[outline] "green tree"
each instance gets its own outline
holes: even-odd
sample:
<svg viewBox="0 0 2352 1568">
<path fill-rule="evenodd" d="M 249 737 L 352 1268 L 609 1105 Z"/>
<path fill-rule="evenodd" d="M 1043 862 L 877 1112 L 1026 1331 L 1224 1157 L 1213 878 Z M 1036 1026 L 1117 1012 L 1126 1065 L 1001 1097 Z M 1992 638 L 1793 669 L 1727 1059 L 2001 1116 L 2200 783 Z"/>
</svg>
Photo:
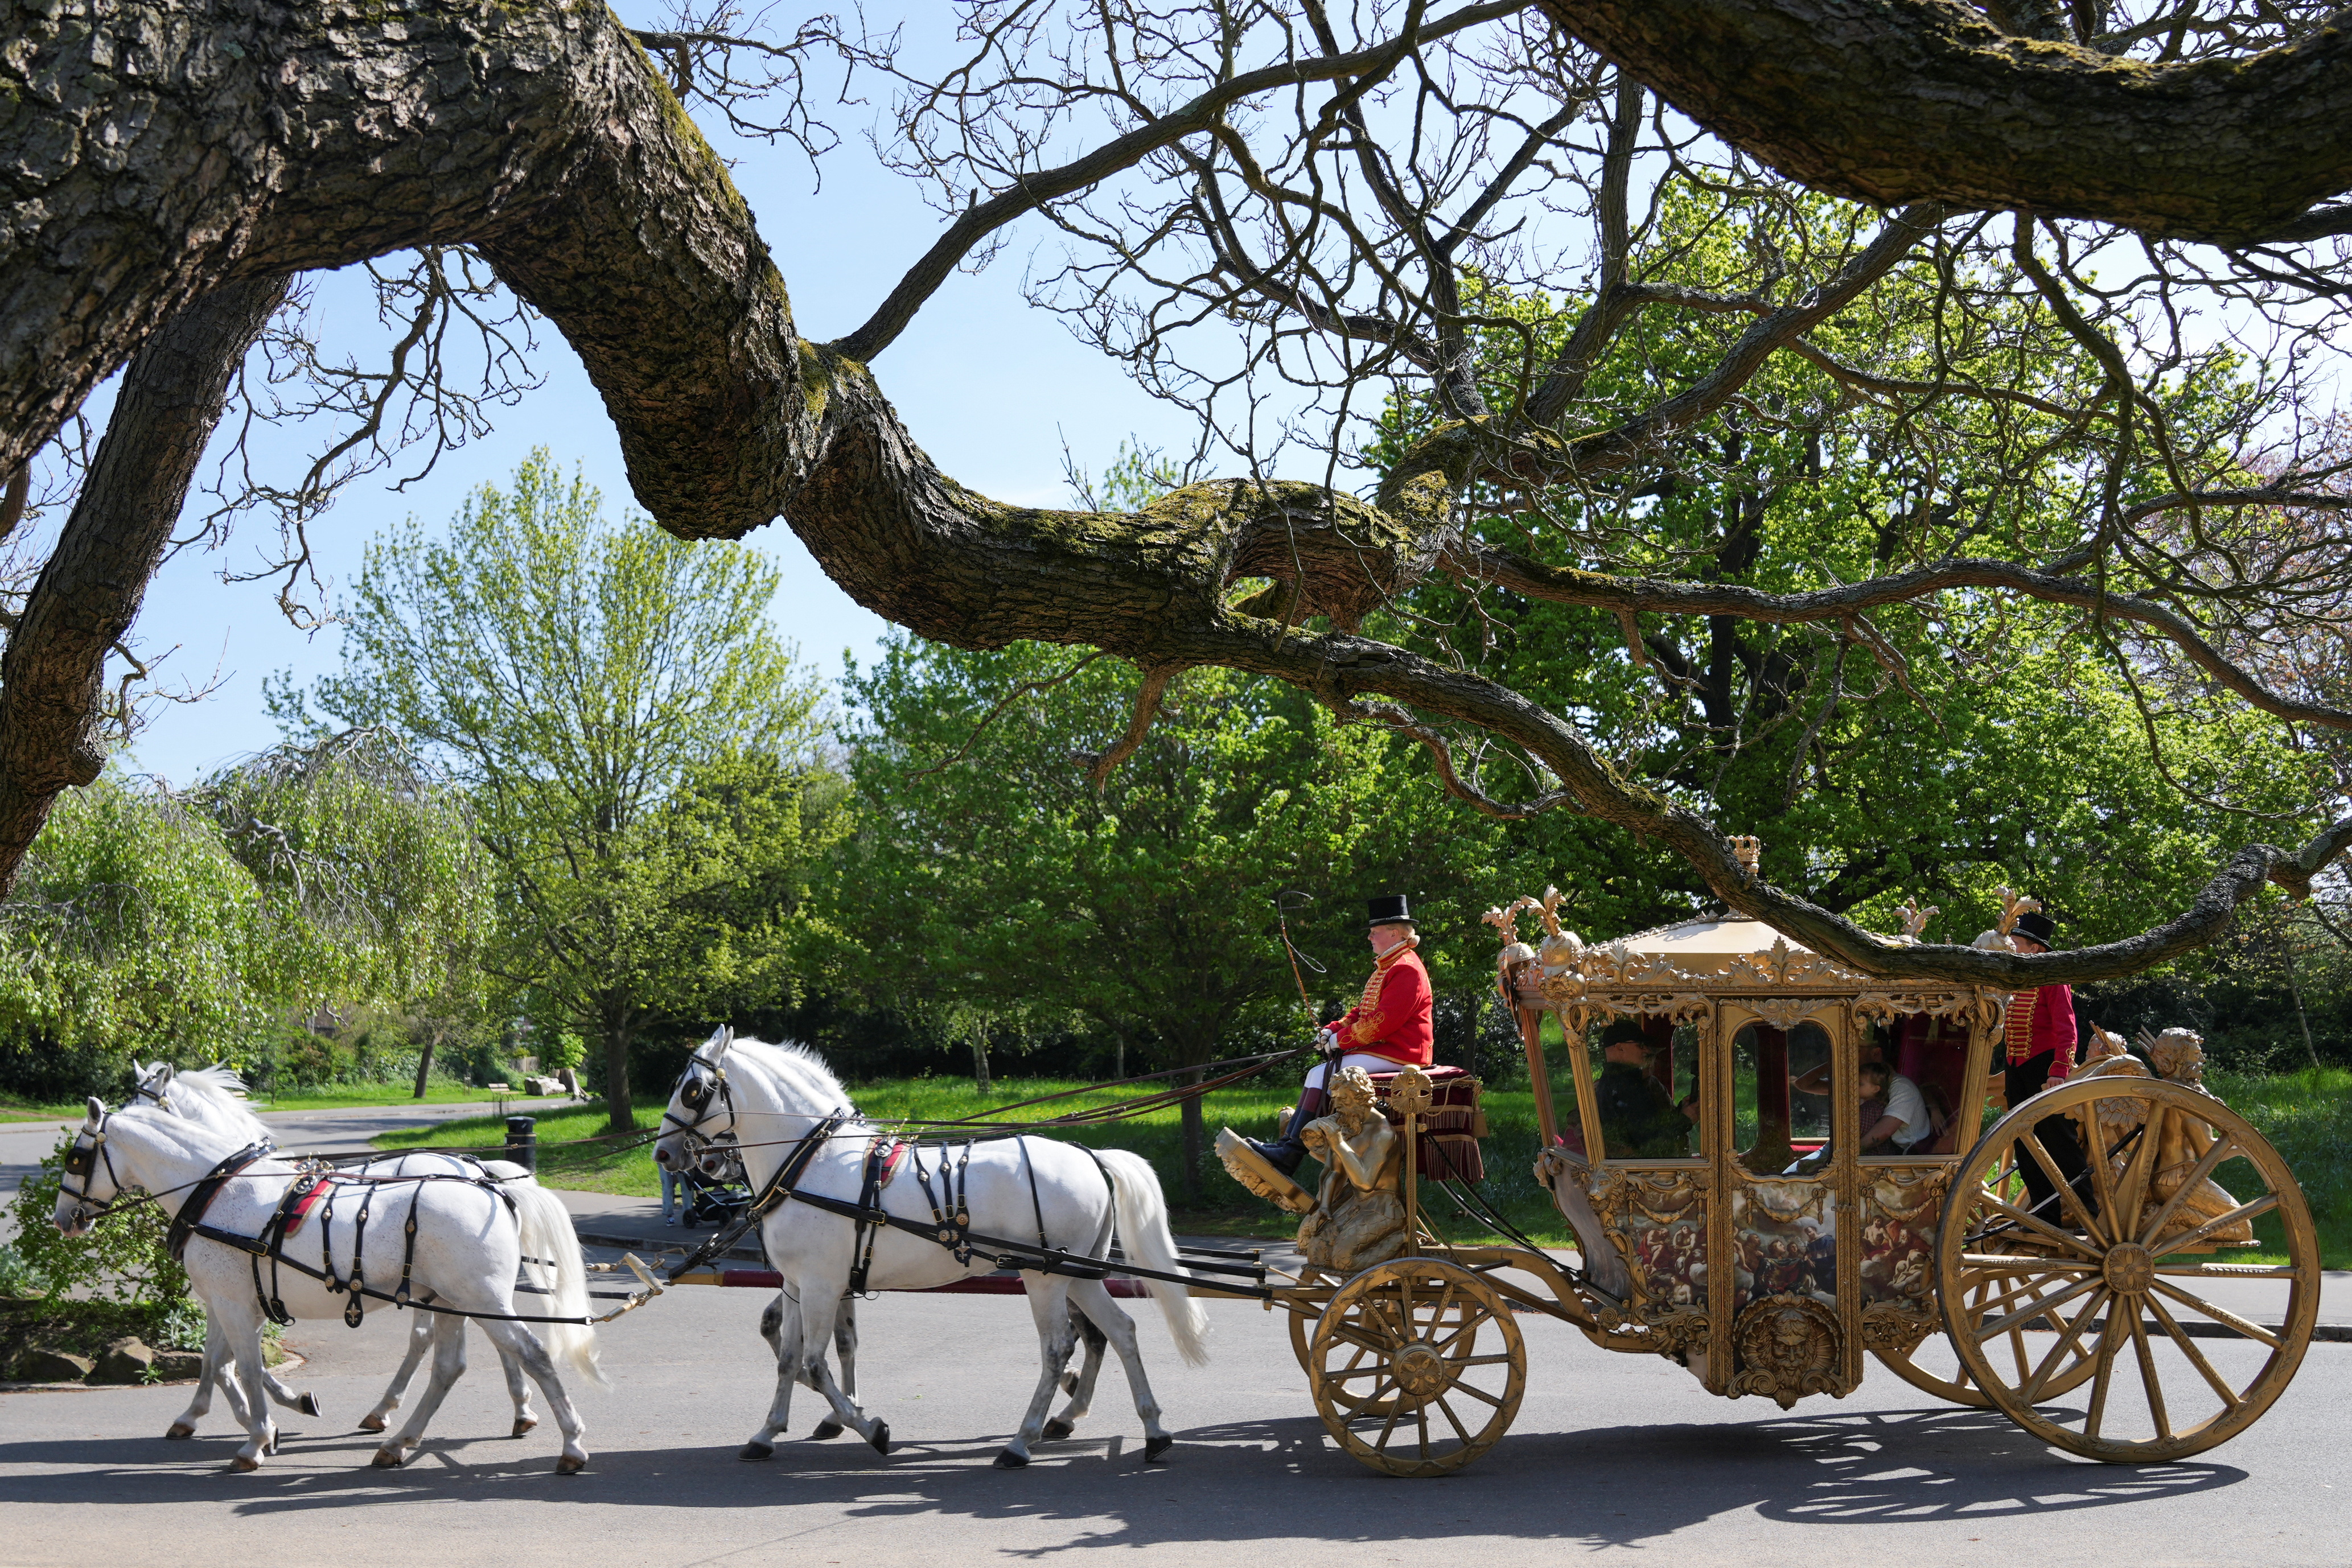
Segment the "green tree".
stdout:
<svg viewBox="0 0 2352 1568">
<path fill-rule="evenodd" d="M 853 668 L 845 690 L 860 821 L 835 882 L 856 980 L 868 994 L 969 1036 L 993 1022 L 1047 1027 L 1071 1019 L 1117 1041 L 1129 1063 L 1197 1068 L 1252 1035 L 1303 1042 L 1297 990 L 1276 931 L 1273 898 L 1286 888 L 1316 897 L 1306 941 L 1331 962 L 1318 1008 L 1335 1009 L 1368 964 L 1355 916 L 1364 894 L 1403 889 L 1413 894 L 1441 985 L 1479 969 L 1488 959 L 1475 935 L 1496 837 L 1483 819 L 1430 789 L 1411 745 L 1375 726 L 1342 726 L 1329 711 L 1285 685 L 1197 670 L 1166 686 L 1153 726 L 1118 768 L 1103 768 L 1104 753 L 1127 731 L 1147 677 L 1108 659 L 1025 643 L 977 654 L 898 638 L 872 668 Z M 1185 1105 L 1185 1190 L 1196 1199 L 1204 1131 L 1197 1100 Z"/>
<path fill-rule="evenodd" d="M 824 770 L 815 752 L 822 695 L 765 620 L 778 574 L 747 546 L 677 541 L 633 517 L 616 526 L 604 518 L 598 493 L 575 476 L 567 481 L 543 449 L 523 462 L 507 490 L 485 486 L 436 540 L 411 520 L 373 542 L 348 607 L 343 671 L 300 695 L 282 678 L 273 691 L 283 721 L 302 725 L 313 706 L 347 723 L 387 726 L 437 762 L 468 792 L 481 843 L 500 869 L 509 940 L 493 963 L 502 977 L 599 1043 L 611 1125 L 632 1126 L 629 1045 L 656 1008 L 690 1008 L 751 968 L 773 962 L 782 915 L 772 904 L 747 915 L 734 892 L 783 876 L 806 855 L 797 803 Z"/>
<path fill-rule="evenodd" d="M 340 998 L 391 1006 L 419 1049 L 414 1094 L 423 1098 L 437 1051 L 486 1026 L 491 988 L 483 965 L 496 927 L 489 866 L 460 794 L 435 775 L 395 733 L 369 726 L 304 742 L 284 743 L 214 776 L 194 798 L 264 892 L 292 972 L 335 978 Z"/>
<path fill-rule="evenodd" d="M 1433 579 L 1411 599 L 1420 616 L 1407 641 L 1580 719 L 1616 766 L 1724 828 L 1764 837 L 1768 875 L 1832 911 L 1886 930 L 1906 894 L 1943 907 L 1933 939 L 1962 941 L 1990 920 L 2000 883 L 2029 886 L 2068 920 L 2070 946 L 2128 936 L 2189 902 L 2252 820 L 2294 821 L 2329 790 L 2326 756 L 2092 618 L 1970 591 L 1937 594 L 1827 624 L 1784 624 L 1736 613 L 1625 615 Z M 2010 266 L 1969 264 L 1929 249 L 1898 266 L 1855 308 L 1811 331 L 1809 356 L 1780 356 L 1755 371 L 1743 395 L 1685 434 L 1668 471 L 1643 484 L 1475 489 L 1488 538 L 1516 534 L 1545 569 L 1570 576 L 1602 559 L 1628 562 L 1652 579 L 1780 595 L 1822 580 L 1857 582 L 1907 565 L 1909 534 L 1929 524 L 1971 552 L 2032 554 L 2101 504 L 2105 427 L 2070 415 L 2104 383 L 2107 370 Z M 1851 211 L 1818 197 L 1781 202 L 1669 192 L 1640 248 L 1643 287 L 1722 308 L 1638 312 L 1584 370 L 1583 396 L 1606 408 L 1700 376 L 1735 347 L 1751 315 L 1737 306 L 1765 257 L 1820 252 L 1843 242 Z M 1687 913 L 1706 889 L 1682 857 L 1634 856 L 1588 821 L 1554 816 L 1515 834 L 1513 860 L 1532 882 L 1557 875 L 1589 935 Z M 1589 305 L 1473 281 L 1480 379 L 1499 406 L 1528 361 L 1559 358 Z M 2150 389 L 2172 441 L 2204 462 L 2230 454 L 2261 372 L 2223 351 L 2189 358 Z M 1368 457 L 1391 470 L 1445 418 L 1436 397 L 1393 398 Z M 2126 475 L 2112 503 L 2128 508 L 2168 487 L 2160 469 Z M 2000 387 L 1984 401 L 1931 395 L 1937 382 Z M 1523 800 L 1533 789 L 1503 771 L 1493 792 Z M 1965 332 L 1947 312 L 1955 296 L 1972 301 Z"/>
<path fill-rule="evenodd" d="M 483 989 L 479 962 L 491 909 L 479 854 L 460 802 L 386 732 L 358 731 L 265 751 L 178 795 L 110 772 L 89 789 L 66 799 L 37 839 L 26 880 L 0 913 L 0 1048 L 15 1055 L 7 1075 L 21 1087 L 54 1096 L 107 1084 L 135 1054 L 247 1063 L 257 1038 L 329 1004 L 409 1010 L 434 998 L 443 1012 L 471 1017 Z"/>
<path fill-rule="evenodd" d="M 33 845 L 15 896 L 0 906 L 0 1040 L 14 1057 L 8 1076 L 23 1090 L 57 1098 L 111 1080 L 135 1051 L 194 1059 L 235 1054 L 278 1005 L 307 987 L 271 940 L 261 891 L 205 816 L 110 769 L 92 786 L 62 798 Z"/>
</svg>

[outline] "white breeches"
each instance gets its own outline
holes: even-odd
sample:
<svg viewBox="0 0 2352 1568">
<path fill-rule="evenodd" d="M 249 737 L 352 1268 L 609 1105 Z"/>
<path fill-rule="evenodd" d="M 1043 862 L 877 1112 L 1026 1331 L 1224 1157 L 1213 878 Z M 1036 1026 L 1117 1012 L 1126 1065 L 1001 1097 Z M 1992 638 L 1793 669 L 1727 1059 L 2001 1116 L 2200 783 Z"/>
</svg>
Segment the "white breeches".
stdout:
<svg viewBox="0 0 2352 1568">
<path fill-rule="evenodd" d="M 1318 1063 L 1308 1071 L 1304 1082 L 1307 1088 L 1318 1090 L 1327 1088 L 1328 1076 L 1334 1070 L 1343 1070 L 1349 1067 L 1361 1067 L 1369 1073 L 1386 1073 L 1400 1071 L 1404 1064 L 1385 1057 L 1366 1053 L 1349 1052 L 1338 1059 L 1336 1062 L 1327 1061 Z"/>
</svg>

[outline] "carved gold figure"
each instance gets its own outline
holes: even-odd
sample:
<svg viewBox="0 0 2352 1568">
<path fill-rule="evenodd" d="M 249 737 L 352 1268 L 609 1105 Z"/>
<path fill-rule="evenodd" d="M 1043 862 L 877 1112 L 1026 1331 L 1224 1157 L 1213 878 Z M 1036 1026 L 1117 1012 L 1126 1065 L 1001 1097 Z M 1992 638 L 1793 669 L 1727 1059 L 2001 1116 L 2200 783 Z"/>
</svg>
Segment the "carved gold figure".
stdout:
<svg viewBox="0 0 2352 1568">
<path fill-rule="evenodd" d="M 1399 1190 L 1402 1174 L 1403 1142 L 1379 1106 L 1370 1077 L 1361 1067 L 1350 1067 L 1335 1075 L 1333 1112 L 1307 1124 L 1303 1136 L 1309 1150 L 1327 1167 L 1315 1210 L 1300 1226 L 1297 1242 L 1304 1257 L 1319 1267 L 1349 1273 L 1398 1255 L 1405 1247 L 1405 1211 Z"/>
</svg>

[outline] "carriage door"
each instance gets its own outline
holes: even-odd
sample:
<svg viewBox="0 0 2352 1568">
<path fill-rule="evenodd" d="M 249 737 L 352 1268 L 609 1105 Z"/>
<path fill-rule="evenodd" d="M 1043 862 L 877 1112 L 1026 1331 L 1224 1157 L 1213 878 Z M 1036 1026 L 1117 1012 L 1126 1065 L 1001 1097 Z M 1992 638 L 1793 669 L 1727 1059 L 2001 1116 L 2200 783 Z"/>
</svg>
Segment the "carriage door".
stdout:
<svg viewBox="0 0 2352 1568">
<path fill-rule="evenodd" d="M 1718 1005 L 1714 1030 L 1717 1122 L 1714 1211 L 1726 1221 L 1715 1228 L 1709 1275 L 1731 1287 L 1713 1293 L 1708 1385 L 1722 1394 L 1765 1394 L 1786 1405 L 1810 1393 L 1843 1396 L 1860 1381 L 1860 1349 L 1843 1330 L 1853 1318 L 1855 1286 L 1850 1239 L 1853 1228 L 1857 1141 L 1854 1051 L 1841 998 L 1727 998 Z"/>
</svg>

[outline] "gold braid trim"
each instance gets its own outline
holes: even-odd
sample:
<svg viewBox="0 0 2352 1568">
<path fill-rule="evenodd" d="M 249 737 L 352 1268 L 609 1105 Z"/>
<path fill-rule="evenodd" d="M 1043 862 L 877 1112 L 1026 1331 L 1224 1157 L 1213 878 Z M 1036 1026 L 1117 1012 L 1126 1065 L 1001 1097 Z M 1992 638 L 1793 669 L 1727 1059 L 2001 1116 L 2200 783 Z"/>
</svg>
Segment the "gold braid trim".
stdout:
<svg viewBox="0 0 2352 1568">
<path fill-rule="evenodd" d="M 2008 1061 L 2012 1066 L 2023 1062 L 2031 1053 L 2032 1022 L 2038 998 L 2038 990 L 2029 990 L 2013 995 L 2010 1001 L 2004 1022 Z"/>
<path fill-rule="evenodd" d="M 1418 947 L 1418 933 L 1412 933 L 1376 959 L 1375 969 L 1365 984 L 1358 1008 L 1358 1019 L 1349 1031 L 1353 1041 L 1360 1044 L 1377 1040 L 1385 1030 L 1386 1019 L 1384 1012 L 1379 1006 L 1379 998 L 1391 970 L 1407 954 Z"/>
</svg>

